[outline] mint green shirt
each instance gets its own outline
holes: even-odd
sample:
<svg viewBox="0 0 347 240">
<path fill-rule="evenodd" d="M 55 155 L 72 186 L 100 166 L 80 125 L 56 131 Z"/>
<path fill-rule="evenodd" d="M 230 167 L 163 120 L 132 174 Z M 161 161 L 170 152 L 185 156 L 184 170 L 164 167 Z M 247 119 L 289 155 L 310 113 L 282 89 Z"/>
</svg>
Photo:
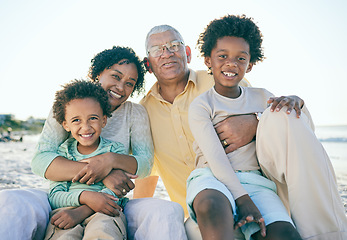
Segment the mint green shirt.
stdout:
<svg viewBox="0 0 347 240">
<path fill-rule="evenodd" d="M 48 198 L 52 208 L 53 209 L 64 207 L 72 207 L 80 206 L 79 198 L 80 194 L 84 191 L 103 192 L 111 195 L 117 197 L 113 192 L 105 187 L 101 181 L 92 185 L 88 185 L 84 183 L 65 181 L 60 182 L 50 181 L 50 189 Z M 77 141 L 73 138 L 68 139 L 59 147 L 58 151 L 59 155 L 71 160 L 75 161 L 79 161 L 85 159 L 108 152 L 112 152 L 120 154 L 126 154 L 123 144 L 116 142 L 111 141 L 100 137 L 100 142 L 98 148 L 93 153 L 86 155 L 79 153 L 77 149 Z M 123 207 L 128 200 L 127 198 L 120 198 L 117 204 Z"/>
</svg>

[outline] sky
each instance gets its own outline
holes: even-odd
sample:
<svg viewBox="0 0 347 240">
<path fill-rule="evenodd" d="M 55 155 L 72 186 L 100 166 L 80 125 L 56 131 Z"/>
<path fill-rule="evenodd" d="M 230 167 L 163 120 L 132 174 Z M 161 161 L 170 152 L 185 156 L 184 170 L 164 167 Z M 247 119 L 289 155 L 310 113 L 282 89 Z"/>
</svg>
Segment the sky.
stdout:
<svg viewBox="0 0 347 240">
<path fill-rule="evenodd" d="M 212 20 L 228 14 L 245 15 L 254 19 L 264 36 L 264 52 L 266 59 L 256 65 L 246 77 L 254 87 L 264 87 L 276 95 L 297 95 L 304 99 L 316 125 L 347 125 L 347 93 L 347 69 L 346 65 L 347 47 L 347 1 L 343 0 L 250 0 L 236 1 L 232 0 L 194 1 L 181 0 L 165 1 L 67 0 L 0 0 L 0 114 L 12 114 L 18 119 L 25 120 L 29 117 L 46 118 L 53 102 L 55 92 L 72 79 L 86 79 L 91 59 L 99 52 L 116 45 L 132 47 L 141 59 L 145 56 L 144 42 L 147 32 L 155 25 L 168 24 L 180 31 L 186 44 L 192 48 L 193 57 L 190 67 L 195 70 L 206 69 L 196 47 L 196 42 L 199 35 Z M 156 82 L 153 74 L 146 74 L 146 91 Z M 141 97 L 134 97 L 132 101 L 138 102 Z"/>
</svg>

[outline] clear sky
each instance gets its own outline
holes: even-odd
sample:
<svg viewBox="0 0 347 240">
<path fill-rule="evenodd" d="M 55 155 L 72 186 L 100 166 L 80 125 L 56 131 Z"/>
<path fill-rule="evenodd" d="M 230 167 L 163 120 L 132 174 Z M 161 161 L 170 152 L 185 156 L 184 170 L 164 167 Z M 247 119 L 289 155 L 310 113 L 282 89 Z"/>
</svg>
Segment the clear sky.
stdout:
<svg viewBox="0 0 347 240">
<path fill-rule="evenodd" d="M 128 46 L 133 48 L 142 59 L 145 55 L 144 42 L 147 33 L 154 25 L 165 24 L 172 25 L 180 31 L 187 45 L 192 47 L 194 57 L 191 64 L 192 69 L 206 69 L 195 47 L 198 36 L 210 21 L 228 14 L 245 14 L 255 20 L 264 36 L 264 45 L 265 61 L 256 65 L 246 77 L 255 87 L 264 87 L 278 96 L 294 94 L 304 98 L 316 125 L 328 125 L 347 124 L 347 96 L 346 92 L 347 84 L 346 58 L 347 54 L 347 0 L 294 0 L 290 1 L 280 0 L 214 0 L 184 1 L 178 0 L 170 1 L 64 0 L 0 0 L 0 113 L 13 113 L 16 118 L 25 120 L 30 116 L 46 118 L 53 101 L 55 92 L 63 84 L 75 78 L 86 78 L 90 62 L 95 54 L 114 45 Z M 146 90 L 154 83 L 154 75 L 146 74 Z"/>
</svg>

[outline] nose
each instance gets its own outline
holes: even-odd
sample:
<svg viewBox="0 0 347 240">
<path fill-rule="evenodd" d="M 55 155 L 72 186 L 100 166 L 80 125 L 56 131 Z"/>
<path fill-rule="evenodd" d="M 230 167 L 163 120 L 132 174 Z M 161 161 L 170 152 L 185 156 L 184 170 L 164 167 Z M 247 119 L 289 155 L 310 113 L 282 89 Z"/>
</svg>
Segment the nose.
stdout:
<svg viewBox="0 0 347 240">
<path fill-rule="evenodd" d="M 87 122 L 82 123 L 82 127 L 81 125 L 82 130 L 89 130 L 90 128 L 90 124 Z"/>
<path fill-rule="evenodd" d="M 123 79 L 117 83 L 116 86 L 117 90 L 119 91 L 123 91 L 124 87 Z"/>
<path fill-rule="evenodd" d="M 170 56 L 174 53 L 172 52 L 165 46 L 163 46 L 163 52 L 162 56 L 166 56 L 164 57 Z"/>
<path fill-rule="evenodd" d="M 236 67 L 237 66 L 237 62 L 236 59 L 227 59 L 226 64 L 229 66 L 235 66 Z"/>
</svg>

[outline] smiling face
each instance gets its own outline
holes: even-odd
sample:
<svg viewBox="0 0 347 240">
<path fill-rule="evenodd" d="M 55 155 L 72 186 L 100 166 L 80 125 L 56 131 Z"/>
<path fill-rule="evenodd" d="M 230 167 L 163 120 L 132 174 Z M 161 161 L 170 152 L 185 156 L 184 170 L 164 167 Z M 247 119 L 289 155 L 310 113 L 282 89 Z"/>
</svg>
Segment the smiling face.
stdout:
<svg viewBox="0 0 347 240">
<path fill-rule="evenodd" d="M 106 125 L 107 119 L 105 115 L 103 115 L 102 109 L 97 101 L 91 98 L 85 98 L 83 99 L 75 99 L 69 102 L 65 107 L 65 120 L 62 125 L 66 131 L 71 132 L 72 136 L 78 141 L 78 151 L 82 154 L 89 154 L 96 150 L 99 144 L 99 137 L 101 133 L 102 128 Z"/>
<path fill-rule="evenodd" d="M 98 77 L 99 81 L 101 85 L 106 91 L 108 95 L 111 106 L 111 110 L 113 111 L 117 108 L 124 102 L 126 101 L 133 91 L 138 78 L 138 74 L 136 66 L 134 63 L 125 63 L 123 59 L 119 62 L 123 64 L 115 64 L 101 72 Z"/>
<path fill-rule="evenodd" d="M 177 80 L 183 79 L 189 71 L 187 63 L 189 62 L 190 58 L 190 53 L 187 59 L 186 48 L 184 45 L 180 45 L 178 52 L 171 52 L 165 47 L 162 55 L 158 57 L 153 57 L 150 53 L 148 57 L 151 69 L 155 75 L 158 81 L 162 81 Z M 154 46 L 162 46 L 166 44 L 176 40 L 181 41 L 175 32 L 171 31 L 165 31 L 165 32 L 154 34 L 149 37 L 148 46 L 149 49 Z"/>
<path fill-rule="evenodd" d="M 240 94 L 240 90 L 238 86 L 239 83 L 243 78 L 246 73 L 251 71 L 253 65 L 250 61 L 249 44 L 242 38 L 235 37 L 231 37 L 227 36 L 217 40 L 216 46 L 212 49 L 210 57 L 205 57 L 205 63 L 207 67 L 211 68 L 214 78 L 215 82 L 215 90 L 220 94 L 224 96 L 228 97 L 237 98 Z"/>
</svg>

